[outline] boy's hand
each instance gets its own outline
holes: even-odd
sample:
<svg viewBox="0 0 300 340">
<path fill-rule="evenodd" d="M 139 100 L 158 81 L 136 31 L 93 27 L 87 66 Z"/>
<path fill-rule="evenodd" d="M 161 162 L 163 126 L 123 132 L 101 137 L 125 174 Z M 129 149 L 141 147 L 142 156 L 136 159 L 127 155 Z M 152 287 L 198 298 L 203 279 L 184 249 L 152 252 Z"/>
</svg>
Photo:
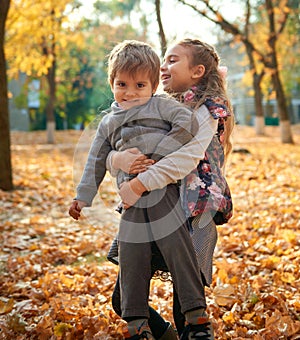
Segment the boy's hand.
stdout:
<svg viewBox="0 0 300 340">
<path fill-rule="evenodd" d="M 87 203 L 79 200 L 74 200 L 71 205 L 69 209 L 69 215 L 76 220 L 78 220 L 81 214 L 81 210 L 86 206 L 87 206 Z"/>
<path fill-rule="evenodd" d="M 148 158 L 146 155 L 142 154 L 138 148 L 131 148 L 126 150 L 114 153 L 112 157 L 112 164 L 113 168 L 122 170 L 123 171 L 129 174 L 137 174 L 143 172 L 147 170 L 148 166 L 152 165 L 155 161 Z"/>
<path fill-rule="evenodd" d="M 120 189 L 119 194 L 122 200 L 123 205 L 124 209 L 128 209 L 129 207 L 134 205 L 142 195 L 147 190 L 141 182 L 136 178 L 133 179 L 127 182 L 123 182 L 120 186 Z"/>
</svg>

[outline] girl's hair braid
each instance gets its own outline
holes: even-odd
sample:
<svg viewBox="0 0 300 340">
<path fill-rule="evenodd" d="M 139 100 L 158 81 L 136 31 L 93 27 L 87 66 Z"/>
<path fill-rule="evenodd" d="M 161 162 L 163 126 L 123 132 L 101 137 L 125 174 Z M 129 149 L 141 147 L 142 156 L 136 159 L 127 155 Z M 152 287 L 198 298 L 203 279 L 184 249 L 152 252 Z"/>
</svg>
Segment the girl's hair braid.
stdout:
<svg viewBox="0 0 300 340">
<path fill-rule="evenodd" d="M 190 51 L 190 66 L 203 65 L 205 68 L 205 72 L 197 85 L 197 91 L 196 95 L 197 99 L 196 108 L 203 104 L 207 98 L 219 97 L 224 100 L 231 114 L 225 121 L 224 142 L 223 144 L 226 157 L 231 152 L 232 148 L 232 144 L 230 138 L 234 124 L 234 117 L 232 108 L 226 90 L 226 82 L 219 69 L 220 63 L 220 58 L 214 47 L 197 39 L 183 39 L 177 44 L 184 47 Z"/>
</svg>

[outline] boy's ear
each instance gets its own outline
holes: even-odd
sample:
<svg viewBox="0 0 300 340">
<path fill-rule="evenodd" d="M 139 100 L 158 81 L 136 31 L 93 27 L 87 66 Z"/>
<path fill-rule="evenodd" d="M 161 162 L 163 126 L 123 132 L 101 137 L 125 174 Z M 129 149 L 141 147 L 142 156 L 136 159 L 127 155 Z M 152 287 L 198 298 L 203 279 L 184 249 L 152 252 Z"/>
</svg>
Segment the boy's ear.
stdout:
<svg viewBox="0 0 300 340">
<path fill-rule="evenodd" d="M 201 64 L 194 66 L 194 68 L 192 76 L 193 79 L 197 79 L 200 78 L 204 75 L 205 71 L 205 66 Z"/>
</svg>

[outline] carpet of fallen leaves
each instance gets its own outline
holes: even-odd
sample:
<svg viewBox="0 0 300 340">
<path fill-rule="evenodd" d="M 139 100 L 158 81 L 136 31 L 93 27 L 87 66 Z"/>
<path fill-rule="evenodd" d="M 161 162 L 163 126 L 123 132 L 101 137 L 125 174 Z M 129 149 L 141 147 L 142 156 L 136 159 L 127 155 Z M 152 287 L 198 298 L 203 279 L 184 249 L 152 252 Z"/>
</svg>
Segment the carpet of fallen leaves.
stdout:
<svg viewBox="0 0 300 340">
<path fill-rule="evenodd" d="M 81 132 L 77 131 L 56 132 L 56 145 L 45 144 L 46 132 L 12 132 L 12 159 L 15 190 L 11 192 L 0 192 L 0 339 L 42 339 L 81 339 L 92 340 L 120 339 L 123 322 L 112 310 L 110 300 L 118 268 L 106 261 L 106 254 L 117 228 L 119 216 L 113 211 L 118 199 L 113 182 L 109 177 L 102 184 L 100 198 L 84 218 L 77 222 L 68 217 L 67 209 L 74 195 L 74 151 Z M 300 126 L 293 127 L 295 145 L 280 144 L 278 127 L 267 127 L 265 136 L 257 138 L 252 128 L 237 126 L 234 135 L 234 150 L 227 167 L 227 177 L 233 193 L 235 211 L 234 216 L 228 225 L 219 227 L 219 238 L 214 258 L 214 282 L 207 292 L 208 309 L 214 326 L 217 340 L 234 339 L 291 339 L 300 339 L 300 140 Z M 172 283 L 152 279 L 151 292 L 151 303 L 167 319 L 172 321 L 171 303 L 172 297 Z"/>
</svg>

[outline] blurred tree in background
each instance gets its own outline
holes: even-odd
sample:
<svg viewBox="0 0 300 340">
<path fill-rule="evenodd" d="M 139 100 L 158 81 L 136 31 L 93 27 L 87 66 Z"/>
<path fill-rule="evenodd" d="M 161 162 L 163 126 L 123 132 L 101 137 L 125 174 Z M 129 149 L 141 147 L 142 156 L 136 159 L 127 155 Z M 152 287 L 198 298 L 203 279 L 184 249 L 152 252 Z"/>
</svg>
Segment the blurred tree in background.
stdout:
<svg viewBox="0 0 300 340">
<path fill-rule="evenodd" d="M 290 17 L 299 16 L 299 2 L 292 0 L 248 0 L 243 3 L 242 7 L 245 14 L 230 20 L 226 18 L 222 11 L 223 4 L 216 5 L 214 1 L 206 0 L 195 1 L 191 0 L 178 0 L 178 2 L 183 3 L 218 26 L 224 31 L 233 36 L 233 43 L 243 45 L 248 58 L 249 72 L 252 76 L 252 88 L 254 92 L 256 111 L 256 127 L 258 134 L 263 134 L 264 116 L 262 106 L 263 95 L 261 85 L 264 76 L 268 73 L 272 86 L 272 90 L 276 95 L 278 114 L 280 119 L 281 135 L 281 139 L 283 143 L 293 143 L 292 132 L 291 130 L 286 97 L 282 80 L 282 63 L 280 63 L 280 54 L 281 38 L 286 30 Z M 286 46 L 290 43 L 284 43 Z"/>
<path fill-rule="evenodd" d="M 128 19 L 137 2 L 133 1 L 125 5 L 117 1 L 97 1 L 92 15 L 87 18 L 80 14 L 80 9 L 82 5 L 79 1 L 63 0 L 48 0 L 41 3 L 30 0 L 19 1 L 13 0 L 10 9 L 6 27 L 7 33 L 6 50 L 8 62 L 8 73 L 10 78 L 19 76 L 20 72 L 27 75 L 27 82 L 23 90 L 23 98 L 27 98 L 28 86 L 32 79 L 38 79 L 40 83 L 40 107 L 30 112 L 32 129 L 41 129 L 47 127 L 48 135 L 47 142 L 54 143 L 54 129 L 73 128 L 75 124 L 79 125 L 89 121 L 95 116 L 98 108 L 103 109 L 107 108 L 111 101 L 111 93 L 107 83 L 105 59 L 107 54 L 115 43 L 125 39 L 137 39 L 146 40 L 144 26 L 140 33 L 132 27 Z"/>
<path fill-rule="evenodd" d="M 6 26 L 7 36 L 6 50 L 9 68 L 8 70 L 10 77 L 17 77 L 21 71 L 30 77 L 46 79 L 47 89 L 45 89 L 47 94 L 47 102 L 45 107 L 48 135 L 47 139 L 49 143 L 54 143 L 55 117 L 56 91 L 56 79 L 58 63 L 60 60 L 61 51 L 65 49 L 69 38 L 74 36 L 77 32 L 75 27 L 68 25 L 70 13 L 79 5 L 69 0 L 58 0 L 39 2 L 32 0 L 26 0 L 22 1 L 12 1 L 10 8 Z M 78 36 L 77 39 L 78 43 L 83 40 Z"/>
<path fill-rule="evenodd" d="M 13 188 L 12 175 L 11 159 L 10 144 L 10 130 L 9 119 L 7 87 L 6 64 L 6 60 L 4 50 L 5 29 L 5 25 L 8 13 L 10 2 L 9 0 L 1 0 L 0 3 L 0 131 L 1 135 L 0 152 L 0 189 L 6 190 L 10 190 Z"/>
</svg>

